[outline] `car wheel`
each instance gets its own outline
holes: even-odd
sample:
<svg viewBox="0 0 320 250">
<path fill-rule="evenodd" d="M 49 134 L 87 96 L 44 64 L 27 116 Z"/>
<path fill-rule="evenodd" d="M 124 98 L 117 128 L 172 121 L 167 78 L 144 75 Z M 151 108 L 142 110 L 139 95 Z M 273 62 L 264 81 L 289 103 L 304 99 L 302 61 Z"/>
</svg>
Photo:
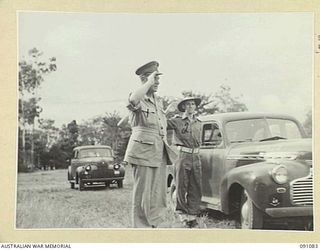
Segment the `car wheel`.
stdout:
<svg viewBox="0 0 320 250">
<path fill-rule="evenodd" d="M 261 229 L 263 226 L 263 216 L 262 214 L 256 207 L 246 191 L 244 190 L 243 194 L 242 192 L 240 211 L 240 225 L 241 229 Z"/>
<path fill-rule="evenodd" d="M 73 182 L 69 183 L 71 184 L 71 189 L 74 189 L 75 187 L 75 183 Z"/>
<path fill-rule="evenodd" d="M 118 188 L 122 188 L 123 186 L 123 180 L 118 180 L 117 183 L 118 184 Z"/>
<path fill-rule="evenodd" d="M 170 206 L 173 211 L 177 210 L 176 209 L 177 202 L 176 198 L 177 200 L 176 193 L 176 188 L 174 180 L 172 180 L 170 184 L 169 190 L 169 194 Z"/>
<path fill-rule="evenodd" d="M 82 191 L 84 190 L 84 182 L 80 179 L 78 180 L 79 186 L 79 190 Z"/>
</svg>

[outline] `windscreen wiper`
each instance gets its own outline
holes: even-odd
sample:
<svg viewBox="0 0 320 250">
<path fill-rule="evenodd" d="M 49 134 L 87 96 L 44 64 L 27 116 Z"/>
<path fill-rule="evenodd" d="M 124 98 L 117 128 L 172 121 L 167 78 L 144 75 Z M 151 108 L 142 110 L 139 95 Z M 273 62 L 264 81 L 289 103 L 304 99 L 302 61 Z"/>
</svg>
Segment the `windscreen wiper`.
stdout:
<svg viewBox="0 0 320 250">
<path fill-rule="evenodd" d="M 230 143 L 239 143 L 246 142 L 250 142 L 253 140 L 251 138 L 247 138 L 249 139 L 237 140 L 230 141 Z"/>
<path fill-rule="evenodd" d="M 288 139 L 283 137 L 277 136 L 272 136 L 274 137 L 265 138 L 260 140 L 260 142 L 265 141 L 275 140 L 284 139 Z"/>
</svg>

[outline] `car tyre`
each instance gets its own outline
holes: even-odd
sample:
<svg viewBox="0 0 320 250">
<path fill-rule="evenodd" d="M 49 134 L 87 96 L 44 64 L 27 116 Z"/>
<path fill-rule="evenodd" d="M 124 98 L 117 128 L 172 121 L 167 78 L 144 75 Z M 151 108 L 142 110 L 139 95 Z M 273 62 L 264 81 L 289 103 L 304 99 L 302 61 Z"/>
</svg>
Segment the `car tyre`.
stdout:
<svg viewBox="0 0 320 250">
<path fill-rule="evenodd" d="M 84 182 L 79 178 L 78 182 L 79 184 L 79 190 L 82 191 L 84 190 Z"/>
<path fill-rule="evenodd" d="M 123 188 L 123 180 L 118 180 L 117 183 L 118 184 L 118 188 Z"/>
<path fill-rule="evenodd" d="M 172 180 L 170 184 L 169 190 L 169 194 L 170 206 L 173 211 L 177 210 L 176 209 L 177 202 L 176 187 L 174 180 Z"/>
<path fill-rule="evenodd" d="M 240 212 L 240 219 L 239 223 L 241 229 L 262 229 L 263 227 L 263 215 L 254 204 L 252 200 L 249 196 L 247 192 L 244 190 L 241 197 Z"/>
<path fill-rule="evenodd" d="M 74 189 L 75 188 L 75 184 L 76 183 L 72 182 L 69 184 L 71 185 L 71 189 Z"/>
</svg>

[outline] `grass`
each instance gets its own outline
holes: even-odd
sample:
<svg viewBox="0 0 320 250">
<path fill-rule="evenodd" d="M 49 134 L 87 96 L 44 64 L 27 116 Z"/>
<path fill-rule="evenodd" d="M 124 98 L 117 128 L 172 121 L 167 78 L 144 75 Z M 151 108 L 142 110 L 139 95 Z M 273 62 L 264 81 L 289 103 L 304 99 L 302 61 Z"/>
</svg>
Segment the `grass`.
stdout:
<svg viewBox="0 0 320 250">
<path fill-rule="evenodd" d="M 126 185 L 126 178 L 123 189 L 119 189 L 114 186 L 106 189 L 105 187 L 94 187 L 81 192 L 76 189 L 71 189 L 67 179 L 67 170 L 55 170 L 55 171 L 28 173 L 18 174 L 17 214 L 16 223 L 17 228 L 119 228 L 130 227 L 130 213 L 131 201 L 130 197 L 131 191 L 130 185 Z"/>
<path fill-rule="evenodd" d="M 41 171 L 30 173 L 18 173 L 17 196 L 16 227 L 21 229 L 64 228 L 131 228 L 132 179 L 131 167 L 127 167 L 123 188 L 119 189 L 116 185 L 108 188 L 102 187 L 91 187 L 81 192 L 77 189 L 71 189 L 67 177 L 67 170 Z M 226 218 L 219 218 L 218 214 L 206 213 L 199 220 L 199 228 L 235 228 L 233 221 Z M 170 228 L 174 228 L 179 227 L 178 218 L 171 208 L 169 199 L 168 202 L 168 208 L 165 215 L 165 222 L 161 227 Z"/>
</svg>

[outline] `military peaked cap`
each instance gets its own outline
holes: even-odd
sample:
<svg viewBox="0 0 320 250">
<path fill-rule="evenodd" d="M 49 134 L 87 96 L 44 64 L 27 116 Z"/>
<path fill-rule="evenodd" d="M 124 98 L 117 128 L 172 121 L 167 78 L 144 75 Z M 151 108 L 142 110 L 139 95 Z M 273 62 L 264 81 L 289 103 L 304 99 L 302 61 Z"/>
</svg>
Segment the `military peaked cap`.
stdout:
<svg viewBox="0 0 320 250">
<path fill-rule="evenodd" d="M 138 68 L 135 73 L 140 76 L 141 75 L 145 75 L 153 73 L 154 71 L 158 71 L 159 63 L 155 61 L 151 61 L 153 62 L 150 62 Z M 161 75 L 163 73 L 157 73 L 157 75 Z"/>
</svg>

